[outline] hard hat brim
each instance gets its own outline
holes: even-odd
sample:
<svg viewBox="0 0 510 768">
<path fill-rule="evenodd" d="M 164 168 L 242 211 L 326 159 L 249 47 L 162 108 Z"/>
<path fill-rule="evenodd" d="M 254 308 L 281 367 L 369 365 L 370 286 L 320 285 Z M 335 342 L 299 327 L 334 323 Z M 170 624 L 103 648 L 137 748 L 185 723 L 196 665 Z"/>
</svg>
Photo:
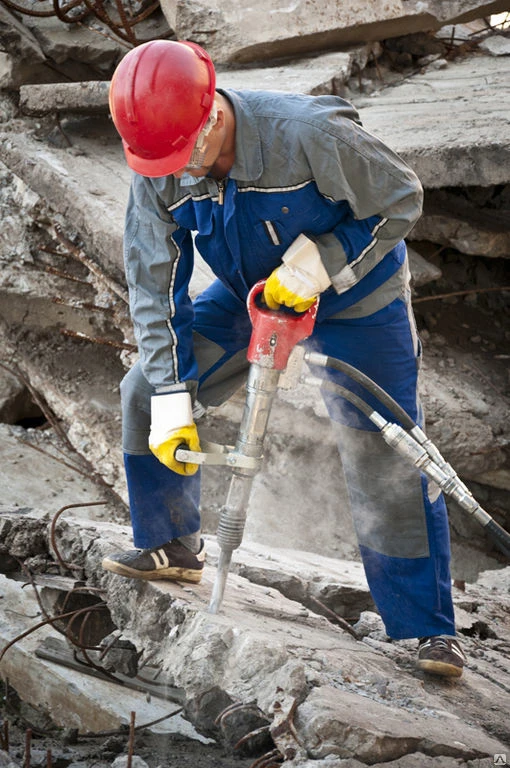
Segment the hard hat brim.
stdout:
<svg viewBox="0 0 510 768">
<path fill-rule="evenodd" d="M 193 150 L 194 144 L 185 147 L 179 151 L 175 151 L 165 157 L 157 158 L 143 158 L 133 152 L 125 141 L 122 140 L 123 147 L 128 166 L 134 171 L 140 175 L 151 178 L 158 178 L 170 175 L 186 167 L 191 157 Z"/>
</svg>

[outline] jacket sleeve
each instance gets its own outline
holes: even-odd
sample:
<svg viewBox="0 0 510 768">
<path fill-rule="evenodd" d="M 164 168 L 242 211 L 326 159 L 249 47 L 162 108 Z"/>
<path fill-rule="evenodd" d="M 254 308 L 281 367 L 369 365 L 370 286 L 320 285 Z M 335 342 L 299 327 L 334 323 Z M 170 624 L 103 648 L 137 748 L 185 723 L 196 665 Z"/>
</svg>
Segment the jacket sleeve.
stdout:
<svg viewBox="0 0 510 768">
<path fill-rule="evenodd" d="M 157 389 L 193 389 L 197 378 L 197 369 L 193 353 L 192 334 L 193 310 L 188 291 L 189 283 L 193 269 L 193 245 L 191 232 L 178 226 L 159 197 L 151 180 L 134 174 L 131 186 L 126 214 L 124 245 L 124 260 L 130 300 L 130 309 L 143 372 L 149 383 Z"/>
<path fill-rule="evenodd" d="M 404 161 L 380 140 L 362 127 L 358 122 L 340 115 L 327 121 L 327 127 L 313 130 L 306 143 L 305 149 L 314 179 L 322 195 L 333 201 L 347 201 L 350 212 L 333 231 L 316 238 L 324 266 L 336 291 L 342 293 L 356 284 L 400 241 L 407 235 L 421 215 L 423 200 L 423 189 L 416 175 Z"/>
</svg>

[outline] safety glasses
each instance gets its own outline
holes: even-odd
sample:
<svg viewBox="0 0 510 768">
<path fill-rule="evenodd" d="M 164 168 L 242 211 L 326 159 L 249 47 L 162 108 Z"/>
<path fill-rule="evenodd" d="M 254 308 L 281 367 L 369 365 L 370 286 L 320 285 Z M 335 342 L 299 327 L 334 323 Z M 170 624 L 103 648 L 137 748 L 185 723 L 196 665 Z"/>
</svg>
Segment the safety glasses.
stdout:
<svg viewBox="0 0 510 768">
<path fill-rule="evenodd" d="M 186 170 L 195 170 L 201 168 L 204 164 L 206 154 L 208 148 L 206 139 L 212 129 L 217 121 L 217 114 L 216 109 L 214 105 L 204 127 L 198 136 L 189 160 L 186 166 Z"/>
</svg>

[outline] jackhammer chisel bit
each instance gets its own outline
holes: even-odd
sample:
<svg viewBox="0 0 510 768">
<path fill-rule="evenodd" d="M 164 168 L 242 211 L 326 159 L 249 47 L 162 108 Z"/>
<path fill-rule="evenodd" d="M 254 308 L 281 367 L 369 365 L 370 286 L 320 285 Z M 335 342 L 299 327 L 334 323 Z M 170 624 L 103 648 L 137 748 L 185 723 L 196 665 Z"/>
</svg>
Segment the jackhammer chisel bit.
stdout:
<svg viewBox="0 0 510 768">
<path fill-rule="evenodd" d="M 256 300 L 263 290 L 265 281 L 260 281 L 250 291 L 247 301 L 248 312 L 252 323 L 252 333 L 247 355 L 250 366 L 246 388 L 246 400 L 234 454 L 254 459 L 253 466 L 238 465 L 234 467 L 226 502 L 221 510 L 217 532 L 217 539 L 220 549 L 219 561 L 209 609 L 209 613 L 217 613 L 222 601 L 233 552 L 242 541 L 252 483 L 262 460 L 262 450 L 271 408 L 281 375 L 285 369 L 291 352 L 295 345 L 309 336 L 313 332 L 318 303 L 313 304 L 307 311 L 299 315 L 282 310 L 274 311 L 260 307 Z"/>
</svg>

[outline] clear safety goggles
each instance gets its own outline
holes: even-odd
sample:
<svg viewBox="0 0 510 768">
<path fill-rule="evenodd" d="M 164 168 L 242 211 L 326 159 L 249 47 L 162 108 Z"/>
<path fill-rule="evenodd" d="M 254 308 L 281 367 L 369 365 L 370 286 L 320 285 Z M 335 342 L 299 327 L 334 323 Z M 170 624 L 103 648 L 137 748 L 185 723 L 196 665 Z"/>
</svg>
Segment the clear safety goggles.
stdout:
<svg viewBox="0 0 510 768">
<path fill-rule="evenodd" d="M 207 151 L 207 137 L 217 121 L 217 113 L 214 105 L 204 127 L 198 136 L 189 160 L 186 165 L 186 169 L 195 170 L 201 168 L 204 164 L 205 158 Z"/>
</svg>

